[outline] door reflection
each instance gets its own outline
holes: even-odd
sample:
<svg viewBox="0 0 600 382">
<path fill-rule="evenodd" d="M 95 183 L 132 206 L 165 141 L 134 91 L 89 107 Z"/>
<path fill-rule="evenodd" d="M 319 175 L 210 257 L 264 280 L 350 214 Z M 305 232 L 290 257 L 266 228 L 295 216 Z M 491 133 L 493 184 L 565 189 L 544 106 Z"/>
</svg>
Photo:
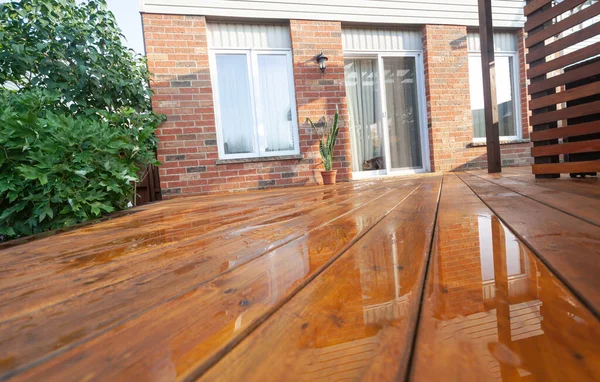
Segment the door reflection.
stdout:
<svg viewBox="0 0 600 382">
<path fill-rule="evenodd" d="M 424 319 L 430 322 L 422 326 L 422 331 L 432 330 L 423 347 L 431 346 L 438 357 L 434 364 L 449 366 L 458 375 L 469 369 L 480 378 L 508 381 L 525 379 L 538 380 L 555 380 L 562 374 L 585 379 L 590 376 L 590 369 L 576 365 L 585 358 L 596 359 L 600 350 L 600 325 L 594 317 L 548 269 L 493 215 L 462 216 L 450 226 L 441 227 L 438 243 L 438 254 L 434 260 L 434 292 L 427 296 Z M 429 373 L 421 370 L 417 377 L 423 378 Z M 460 350 L 464 353 L 460 357 L 452 352 Z M 436 326 L 431 324 L 431 316 L 435 317 Z"/>
</svg>

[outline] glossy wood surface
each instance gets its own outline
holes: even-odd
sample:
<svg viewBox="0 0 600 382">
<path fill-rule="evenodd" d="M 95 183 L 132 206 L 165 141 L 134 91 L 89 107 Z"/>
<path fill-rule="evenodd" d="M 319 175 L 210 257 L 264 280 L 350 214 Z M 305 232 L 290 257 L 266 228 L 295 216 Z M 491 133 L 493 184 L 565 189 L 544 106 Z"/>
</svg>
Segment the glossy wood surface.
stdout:
<svg viewBox="0 0 600 382">
<path fill-rule="evenodd" d="M 410 192 L 424 181 L 420 179 L 404 179 L 397 181 L 366 182 L 308 191 L 300 189 L 278 195 L 271 193 L 228 197 L 227 204 L 217 198 L 193 199 L 187 204 L 182 201 L 170 202 L 174 214 L 167 219 L 178 223 L 163 236 L 169 244 L 162 246 L 135 239 L 137 235 L 124 227 L 141 225 L 121 218 L 121 237 L 113 238 L 118 247 L 102 260 L 103 251 L 98 251 L 85 267 L 64 267 L 64 257 L 78 257 L 90 247 L 101 246 L 93 240 L 79 246 L 84 248 L 71 253 L 69 244 L 76 232 L 55 237 L 55 241 L 68 240 L 54 257 L 46 254 L 36 266 L 27 266 L 33 260 L 28 255 L 10 266 L 16 268 L 26 263 L 21 285 L 8 278 L 3 278 L 16 292 L 2 294 L 2 305 L 11 317 L 0 324 L 0 351 L 11 356 L 11 373 L 17 373 L 46 358 L 52 358 L 105 333 L 109 337 L 112 330 L 156 305 L 180 298 L 225 271 L 230 272 L 244 263 L 269 252 L 277 251 L 271 258 L 282 260 L 280 253 L 290 252 L 311 258 L 300 263 L 316 269 L 371 227 L 399 202 L 403 194 Z M 218 227 L 216 236 L 195 235 L 196 226 L 180 231 L 180 225 L 187 217 L 199 219 L 210 225 L 215 219 L 224 225 Z M 106 275 L 99 286 L 92 283 L 84 290 L 66 287 L 86 275 L 86 269 L 92 274 Z M 34 287 L 39 281 L 38 272 L 58 283 L 64 282 L 64 288 L 39 288 L 18 298 L 17 292 Z M 233 275 L 230 279 L 252 283 L 249 274 L 263 272 L 274 265 L 268 260 L 238 279 Z M 24 255 L 36 251 L 35 242 L 10 250 Z M 222 221 L 240 209 L 242 213 L 231 227 Z M 269 205 L 292 209 L 287 214 L 274 215 Z M 246 300 L 238 294 L 231 295 L 225 306 Z M 186 319 L 185 310 L 191 306 L 183 304 L 175 317 Z M 214 291 L 220 280 L 207 285 L 206 290 Z M 103 223 L 109 229 L 120 224 L 115 221 Z M 178 207 L 183 207 L 184 218 L 177 218 Z M 236 289 L 228 287 L 215 296 L 218 301 L 225 291 Z M 213 218 L 209 213 L 212 207 L 219 211 Z M 30 300 L 27 313 L 23 314 L 23 305 Z M 88 238 L 90 228 L 78 234 Z M 212 353 L 218 350 L 212 345 L 207 347 Z M 304 273 L 303 269 L 295 272 L 294 277 Z M 202 302 L 192 307 L 206 308 Z M 61 248 L 60 244 L 54 243 L 52 248 Z M 93 231 L 103 233 L 101 229 L 94 227 Z M 170 334 L 170 328 L 165 327 L 165 333 Z M 209 328 L 207 335 L 215 335 Z M 310 249 L 315 256 L 306 253 Z M 285 260 L 280 266 L 287 267 Z"/>
<path fill-rule="evenodd" d="M 176 199 L 136 208 L 129 215 L 20 245 L 0 247 L 0 380 L 54 381 L 109 380 L 137 381 L 208 380 L 392 380 L 447 376 L 434 373 L 438 366 L 459 374 L 448 374 L 452 380 L 462 376 L 461 362 L 483 370 L 486 359 L 491 370 L 473 374 L 480 377 L 515 375 L 502 361 L 517 354 L 527 367 L 518 367 L 517 374 L 525 379 L 571 377 L 583 380 L 599 376 L 596 364 L 598 323 L 595 312 L 599 283 L 595 281 L 600 236 L 597 181 L 562 179 L 547 182 L 535 181 L 529 169 L 507 169 L 499 176 L 480 172 L 378 179 L 326 187 L 309 187 Z M 483 293 L 483 331 L 511 324 L 512 341 L 522 337 L 524 342 L 508 345 L 507 330 L 496 329 L 499 344 L 485 354 L 476 343 L 444 343 L 456 322 L 466 318 L 461 309 L 480 308 Z M 566 369 L 551 375 L 543 371 L 547 362 L 562 363 Z M 544 336 L 528 331 L 541 318 Z M 524 241 L 520 242 L 498 220 L 505 222 Z M 480 357 L 461 351 L 463 347 L 482 352 Z M 528 271 L 518 277 L 513 276 L 515 266 Z M 553 350 L 551 356 L 542 352 L 547 343 Z M 452 317 L 451 308 L 462 312 Z M 462 352 L 464 360 L 452 359 Z M 433 365 L 424 371 L 422 362 Z M 430 292 L 423 301 L 424 287 Z M 438 353 L 444 357 L 427 358 Z"/>
<path fill-rule="evenodd" d="M 598 226 L 600 226 L 600 200 L 597 199 L 561 191 L 533 184 L 529 184 L 515 179 L 498 174 L 489 174 L 482 172 L 476 172 L 474 175 L 514 192 L 559 210 L 563 212 Z"/>
<path fill-rule="evenodd" d="M 426 183 L 410 196 L 325 271 L 209 371 L 202 379 L 227 381 L 242 380 L 285 380 L 291 375 L 300 380 L 338 380 L 342 379 L 391 380 L 404 378 L 410 353 L 431 237 L 441 180 L 435 179 Z"/>
<path fill-rule="evenodd" d="M 415 381 L 593 381 L 600 379 L 600 322 L 523 243 L 516 238 L 469 188 L 456 177 L 445 177 L 434 244 L 417 337 L 414 362 L 410 380 Z"/>
<path fill-rule="evenodd" d="M 537 179 L 532 176 L 532 170 L 528 167 L 519 167 L 517 168 L 504 168 L 502 174 L 502 178 L 507 178 L 533 184 L 547 188 L 573 194 L 596 198 L 600 198 L 600 178 L 596 177 L 578 178 L 575 179 L 563 174 L 560 178 L 552 179 Z M 483 173 L 477 170 L 476 175 L 480 175 Z"/>
<path fill-rule="evenodd" d="M 469 174 L 459 174 L 460 178 L 484 201 L 489 208 L 505 222 L 507 226 L 513 230 L 524 243 L 533 248 L 542 259 L 583 299 L 590 308 L 600 315 L 600 255 L 600 228 L 597 226 L 514 192 L 508 189 Z"/>
</svg>

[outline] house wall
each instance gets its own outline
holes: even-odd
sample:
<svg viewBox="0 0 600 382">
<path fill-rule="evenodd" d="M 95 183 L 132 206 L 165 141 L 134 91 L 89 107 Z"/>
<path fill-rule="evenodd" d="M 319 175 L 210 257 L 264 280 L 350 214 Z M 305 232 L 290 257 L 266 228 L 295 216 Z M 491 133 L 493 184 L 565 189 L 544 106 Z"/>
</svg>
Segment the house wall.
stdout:
<svg viewBox="0 0 600 382">
<path fill-rule="evenodd" d="M 391 1 L 369 0 L 252 0 L 141 0 L 142 12 L 169 14 L 200 14 L 208 16 L 239 17 L 270 19 L 284 19 L 336 21 L 349 22 L 401 24 L 430 24 L 478 26 L 477 0 L 426 1 L 420 0 Z M 523 27 L 524 19 L 522 10 L 523 0 L 492 0 L 494 27 Z"/>
<path fill-rule="evenodd" d="M 164 197 L 180 194 L 211 191 L 218 190 L 207 180 L 207 174 L 219 175 L 214 165 L 218 157 L 211 81 L 210 77 L 205 16 L 165 16 L 157 14 L 143 14 L 143 28 L 149 69 L 154 75 L 151 85 L 154 95 L 152 99 L 154 111 L 167 115 L 167 119 L 156 132 L 159 139 L 158 148 L 158 159 L 163 163 L 159 168 L 161 188 Z"/>
<path fill-rule="evenodd" d="M 301 20 L 290 20 L 290 30 L 292 46 L 294 76 L 301 152 L 307 163 L 314 164 L 320 163 L 317 138 L 307 121 L 307 117 L 315 121 L 321 116 L 333 116 L 337 107 L 339 111 L 340 123 L 340 130 L 334 154 L 334 161 L 333 168 L 337 170 L 338 180 L 346 181 L 351 179 L 350 150 L 350 136 L 347 123 L 348 119 L 344 75 L 344 60 L 343 56 L 341 22 L 336 22 Z M 314 56 L 318 48 L 329 58 L 326 73 L 321 73 L 316 66 Z M 320 176 L 315 174 L 313 166 L 304 168 L 301 179 L 313 183 L 320 180 Z"/>
<path fill-rule="evenodd" d="M 427 25 L 422 29 L 426 86 L 431 167 L 432 171 L 445 171 L 481 168 L 487 167 L 486 146 L 473 146 L 472 117 L 471 118 L 468 60 L 467 28 L 463 26 Z M 531 143 L 522 143 L 518 144 L 501 144 L 502 165 L 523 165 L 532 163 L 530 151 Z M 529 134 L 525 61 L 523 49 L 519 55 L 520 69 L 520 81 L 522 137 L 528 140 Z M 519 32 L 519 46 L 523 45 L 523 34 Z"/>
<path fill-rule="evenodd" d="M 292 53 L 300 148 L 300 155 L 292 158 L 269 160 L 258 158 L 240 163 L 219 160 L 213 94 L 210 73 L 207 24 L 205 16 L 193 16 L 143 13 L 142 18 L 149 69 L 155 74 L 150 86 L 154 89 L 153 105 L 155 112 L 167 114 L 167 120 L 158 129 L 161 188 L 165 197 L 213 192 L 220 192 L 282 186 L 317 184 L 321 182 L 317 138 L 306 122 L 307 118 L 317 119 L 326 114 L 331 119 L 337 105 L 340 112 L 341 130 L 335 156 L 335 166 L 340 181 L 351 180 L 351 154 L 344 77 L 344 59 L 343 34 L 349 47 L 349 33 L 342 32 L 342 23 L 338 21 L 290 20 L 284 23 L 289 30 Z M 486 147 L 470 147 L 473 139 L 471 120 L 468 68 L 467 26 L 426 25 L 404 34 L 407 46 L 422 48 L 427 105 L 429 151 L 432 171 L 446 171 L 486 167 Z M 503 165 L 514 165 L 531 163 L 529 143 L 501 145 Z M 523 138 L 529 138 L 523 38 L 520 32 L 520 77 Z M 314 58 L 321 49 L 329 58 L 326 74 L 320 73 Z M 413 36 L 421 36 L 421 44 L 415 43 Z M 369 26 L 372 31 L 378 28 Z M 358 39 L 355 46 L 361 45 Z"/>
<path fill-rule="evenodd" d="M 218 151 L 213 96 L 209 64 L 206 20 L 204 16 L 195 16 L 143 14 L 143 26 L 149 69 L 154 75 L 151 85 L 154 92 L 153 107 L 155 112 L 165 114 L 167 119 L 156 132 L 159 139 L 158 160 L 163 163 L 160 167 L 161 190 L 166 198 L 176 195 L 255 189 L 278 186 L 317 184 L 322 181 L 317 166 L 320 162 L 317 138 L 305 120 L 309 117 L 316 121 L 325 114 L 331 119 L 338 105 L 341 126 L 334 156 L 334 168 L 338 170 L 338 179 L 345 182 L 351 178 L 349 160 L 350 143 L 346 125 L 347 115 L 343 69 L 341 26 L 340 22 L 299 21 L 291 20 L 290 25 L 301 157 L 287 160 L 267 160 L 263 158 L 254 162 L 238 163 L 218 161 Z M 314 48 L 317 43 L 326 43 L 325 54 L 331 57 L 325 75 L 314 67 Z"/>
</svg>

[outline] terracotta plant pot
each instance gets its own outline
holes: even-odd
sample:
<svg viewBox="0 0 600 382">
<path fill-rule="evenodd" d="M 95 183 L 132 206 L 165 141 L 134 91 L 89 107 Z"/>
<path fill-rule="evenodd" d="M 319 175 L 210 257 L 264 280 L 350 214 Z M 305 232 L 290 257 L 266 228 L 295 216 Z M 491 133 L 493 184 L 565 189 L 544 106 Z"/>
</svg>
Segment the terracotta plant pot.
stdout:
<svg viewBox="0 0 600 382">
<path fill-rule="evenodd" d="M 323 184 L 326 185 L 331 185 L 336 183 L 336 176 L 337 170 L 333 170 L 329 171 L 321 171 L 321 175 L 323 180 Z"/>
</svg>

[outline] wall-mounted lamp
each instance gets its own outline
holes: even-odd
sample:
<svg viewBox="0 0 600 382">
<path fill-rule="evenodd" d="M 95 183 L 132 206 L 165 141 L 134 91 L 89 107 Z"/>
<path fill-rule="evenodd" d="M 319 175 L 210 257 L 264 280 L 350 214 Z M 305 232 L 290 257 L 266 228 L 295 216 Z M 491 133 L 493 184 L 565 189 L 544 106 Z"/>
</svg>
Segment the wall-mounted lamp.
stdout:
<svg viewBox="0 0 600 382">
<path fill-rule="evenodd" d="M 325 63 L 328 61 L 328 57 L 325 56 L 322 50 L 315 58 L 317 62 L 322 73 L 324 73 L 326 69 L 327 64 Z"/>
</svg>

